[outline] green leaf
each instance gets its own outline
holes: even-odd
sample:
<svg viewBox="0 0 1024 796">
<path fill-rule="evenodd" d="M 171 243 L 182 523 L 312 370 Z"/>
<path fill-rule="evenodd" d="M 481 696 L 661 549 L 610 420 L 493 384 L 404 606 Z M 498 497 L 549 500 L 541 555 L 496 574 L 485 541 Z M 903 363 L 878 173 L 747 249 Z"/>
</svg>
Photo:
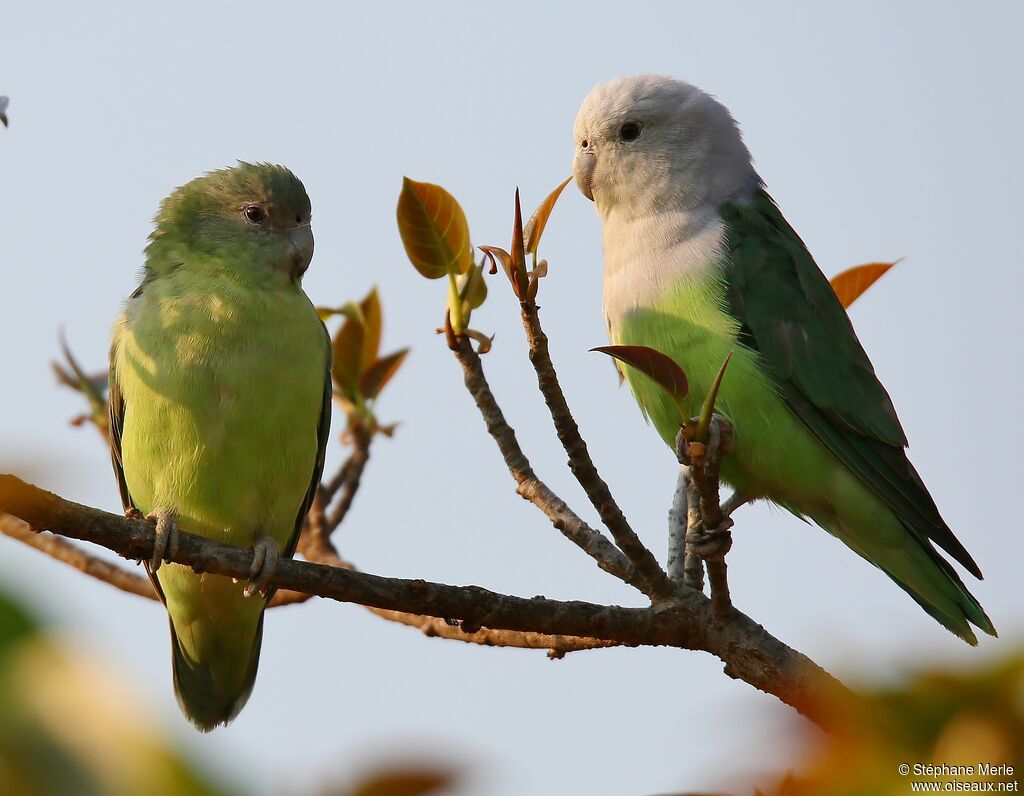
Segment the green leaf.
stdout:
<svg viewBox="0 0 1024 796">
<path fill-rule="evenodd" d="M 472 310 L 481 306 L 487 297 L 487 285 L 483 275 L 485 267 L 485 262 L 481 262 L 478 266 L 474 266 L 468 272 L 457 277 L 457 287 L 463 306 L 463 320 L 468 323 Z"/>
<path fill-rule="evenodd" d="M 706 441 L 719 390 L 727 367 L 734 352 L 729 352 L 719 370 L 705 399 L 694 438 L 698 442 L 705 443 Z"/>
<path fill-rule="evenodd" d="M 552 191 L 538 207 L 529 220 L 524 230 L 527 253 L 533 255 L 537 254 L 540 241 L 551 213 L 560 195 L 568 183 L 572 180 L 571 175 Z"/>
<path fill-rule="evenodd" d="M 592 348 L 591 351 L 604 353 L 638 370 L 659 385 L 677 402 L 684 398 L 688 392 L 688 379 L 682 368 L 670 357 L 652 348 L 645 346 L 610 345 Z"/>
<path fill-rule="evenodd" d="M 447 274 L 457 275 L 466 272 L 472 264 L 472 258 L 468 226 L 464 212 L 453 196 L 441 186 L 413 181 L 405 176 L 397 207 L 397 220 L 401 237 L 408 257 L 416 269 L 424 276 L 431 279 L 441 278 Z"/>
</svg>

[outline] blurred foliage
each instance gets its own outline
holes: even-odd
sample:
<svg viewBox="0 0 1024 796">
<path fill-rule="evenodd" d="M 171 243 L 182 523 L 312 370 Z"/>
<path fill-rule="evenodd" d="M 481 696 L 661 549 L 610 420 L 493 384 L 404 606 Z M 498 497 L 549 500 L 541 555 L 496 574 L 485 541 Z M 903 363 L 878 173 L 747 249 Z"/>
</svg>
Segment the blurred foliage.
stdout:
<svg viewBox="0 0 1024 796">
<path fill-rule="evenodd" d="M 240 796 L 244 791 L 221 784 L 166 739 L 151 722 L 152 713 L 139 707 L 146 701 L 126 687 L 123 673 L 113 666 L 95 660 L 66 641 L 50 634 L 35 618 L 6 593 L 0 592 L 0 796 Z M 320 796 L 429 796 L 452 792 L 459 779 L 455 771 L 435 764 L 394 762 L 358 777 L 353 783 L 313 791 Z"/>
<path fill-rule="evenodd" d="M 224 796 L 239 792 L 224 788 L 182 755 L 147 723 L 136 702 L 128 695 L 119 673 L 94 661 L 43 630 L 37 621 L 8 595 L 0 592 L 0 737 L 0 792 L 5 796 L 107 796 L 166 795 Z"/>
<path fill-rule="evenodd" d="M 792 772 L 769 788 L 754 789 L 760 796 L 904 796 L 911 792 L 911 782 L 939 782 L 937 792 L 985 792 L 985 783 L 995 783 L 994 792 L 999 792 L 1000 783 L 1010 783 L 1008 792 L 1020 792 L 1024 762 L 1024 652 L 1010 658 L 965 671 L 932 670 L 917 674 L 900 687 L 861 693 L 863 701 L 854 705 L 833 705 L 834 732 L 820 740 L 806 739 L 815 750 L 796 774 Z M 974 775 L 936 776 L 915 772 L 913 766 L 973 766 Z M 1013 771 L 989 776 L 979 773 L 979 764 L 1011 767 Z M 911 767 L 906 776 L 899 771 L 902 764 Z"/>
</svg>

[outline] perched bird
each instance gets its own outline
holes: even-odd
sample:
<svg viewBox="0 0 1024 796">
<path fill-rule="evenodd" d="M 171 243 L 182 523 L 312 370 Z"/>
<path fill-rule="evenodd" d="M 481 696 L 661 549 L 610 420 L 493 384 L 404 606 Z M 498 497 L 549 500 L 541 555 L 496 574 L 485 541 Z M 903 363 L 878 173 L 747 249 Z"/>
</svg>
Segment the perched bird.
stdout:
<svg viewBox="0 0 1024 796">
<path fill-rule="evenodd" d="M 271 594 L 261 594 L 280 554 L 290 558 L 322 473 L 331 412 L 330 341 L 326 330 L 300 284 L 313 254 L 309 199 L 302 184 L 288 169 L 277 165 L 240 163 L 237 167 L 211 172 L 175 190 L 161 205 L 146 251 L 144 275 L 112 332 L 109 403 L 112 459 L 126 513 L 140 512 L 157 520 L 157 548 L 146 568 L 170 616 L 175 693 L 186 717 L 203 732 L 232 720 L 247 702 L 257 673 L 264 611 Z M 248 585 L 162 560 L 176 546 L 177 529 L 254 550 L 254 564 Z"/>
<path fill-rule="evenodd" d="M 977 643 L 971 624 L 995 636 L 993 624 L 933 542 L 980 579 L 981 570 L 947 526 L 905 452 L 907 440 L 894 409 L 833 290 L 764 187 L 733 118 L 720 102 L 692 85 L 668 77 L 643 75 L 620 78 L 594 88 L 583 102 L 575 122 L 574 178 L 581 191 L 594 202 L 602 223 L 605 260 L 603 302 L 610 340 L 615 344 L 649 346 L 676 359 L 690 378 L 685 410 L 696 416 L 716 373 L 730 351 L 734 353 L 719 394 L 717 409 L 733 423 L 736 448 L 721 464 L 722 479 L 749 497 L 765 498 L 824 528 L 888 575 L 942 625 L 972 645 Z M 677 405 L 650 380 L 626 365 L 623 372 L 641 409 L 671 446 L 681 423 Z"/>
</svg>

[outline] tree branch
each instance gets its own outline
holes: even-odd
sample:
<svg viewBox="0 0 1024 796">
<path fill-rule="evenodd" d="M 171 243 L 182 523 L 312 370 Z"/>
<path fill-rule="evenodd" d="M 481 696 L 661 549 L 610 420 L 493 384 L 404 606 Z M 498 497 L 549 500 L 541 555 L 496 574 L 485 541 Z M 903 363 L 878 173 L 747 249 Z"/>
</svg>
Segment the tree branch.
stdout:
<svg viewBox="0 0 1024 796">
<path fill-rule="evenodd" d="M 75 545 L 57 536 L 39 534 L 21 519 L 8 514 L 0 513 L 0 532 L 33 548 L 92 577 L 109 584 L 122 591 L 157 601 L 157 595 L 149 579 L 87 553 Z"/>
<path fill-rule="evenodd" d="M 725 672 L 783 700 L 822 726 L 828 726 L 830 698 L 854 699 L 852 692 L 803 655 L 787 647 L 742 613 L 735 612 L 729 622 L 717 622 L 706 597 L 690 589 L 678 589 L 672 599 L 644 609 L 501 595 L 476 586 L 452 586 L 418 580 L 388 578 L 307 562 L 282 559 L 268 582 L 271 586 L 386 610 L 461 620 L 463 627 L 475 633 L 480 628 L 598 639 L 628 645 L 664 645 L 710 652 L 725 662 Z M 153 523 L 143 519 L 129 519 L 68 501 L 9 475 L 0 475 L 0 511 L 19 517 L 31 526 L 102 545 L 134 561 L 151 556 L 153 546 Z M 174 561 L 201 571 L 245 579 L 252 562 L 252 552 L 183 532 Z"/>
<path fill-rule="evenodd" d="M 602 569 L 643 591 L 644 583 L 634 567 L 618 549 L 599 532 L 588 525 L 577 515 L 537 477 L 516 438 L 514 430 L 509 426 L 488 385 L 479 357 L 467 337 L 458 337 L 454 350 L 463 369 L 465 384 L 485 421 L 488 431 L 497 443 L 509 472 L 518 484 L 518 493 L 543 511 L 557 529 L 594 559 Z"/>
<path fill-rule="evenodd" d="M 634 532 L 595 466 L 562 391 L 550 356 L 547 337 L 541 326 L 538 306 L 528 299 L 520 303 L 522 320 L 528 343 L 530 360 L 536 372 L 539 386 L 549 410 L 559 439 L 568 455 L 570 469 L 582 487 L 618 546 L 638 571 L 643 581 L 645 593 L 654 600 L 666 598 L 674 592 L 675 586 L 651 552 Z"/>
</svg>

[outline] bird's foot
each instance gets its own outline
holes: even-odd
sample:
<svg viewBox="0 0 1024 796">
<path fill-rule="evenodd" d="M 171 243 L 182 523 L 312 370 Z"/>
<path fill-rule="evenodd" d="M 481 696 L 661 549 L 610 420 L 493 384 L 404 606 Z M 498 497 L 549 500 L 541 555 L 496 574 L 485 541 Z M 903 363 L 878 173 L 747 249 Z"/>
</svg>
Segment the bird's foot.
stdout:
<svg viewBox="0 0 1024 796">
<path fill-rule="evenodd" d="M 168 561 L 178 553 L 179 531 L 177 524 L 177 512 L 173 509 L 159 508 L 146 515 L 146 519 L 155 521 L 153 554 L 149 562 L 150 573 L 155 573 L 164 561 Z"/>
<path fill-rule="evenodd" d="M 731 528 L 734 524 L 733 520 L 726 516 L 722 520 L 718 527 L 707 531 L 699 528 L 687 535 L 687 544 L 696 555 L 706 561 L 723 559 L 731 548 L 732 542 Z"/>
<path fill-rule="evenodd" d="M 269 536 L 260 534 L 253 546 L 253 561 L 250 569 L 248 582 L 244 589 L 245 596 L 250 597 L 258 593 L 266 594 L 268 590 L 268 583 L 276 568 L 280 555 L 280 548 L 277 541 Z"/>
</svg>

